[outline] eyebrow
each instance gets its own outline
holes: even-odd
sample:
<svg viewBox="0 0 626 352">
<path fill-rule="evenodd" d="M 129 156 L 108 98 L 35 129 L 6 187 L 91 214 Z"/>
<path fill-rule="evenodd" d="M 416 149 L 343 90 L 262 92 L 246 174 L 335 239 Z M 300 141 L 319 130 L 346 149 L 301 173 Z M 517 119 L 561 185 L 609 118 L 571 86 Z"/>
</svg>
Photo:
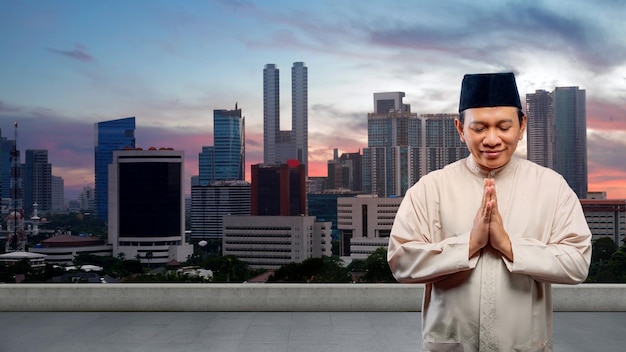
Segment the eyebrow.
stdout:
<svg viewBox="0 0 626 352">
<path fill-rule="evenodd" d="M 505 123 L 512 123 L 515 121 L 512 119 L 503 119 L 496 122 L 495 125 L 499 125 Z M 478 124 L 482 125 L 486 125 L 489 123 L 482 121 L 470 121 L 469 124 L 472 125 Z"/>
</svg>

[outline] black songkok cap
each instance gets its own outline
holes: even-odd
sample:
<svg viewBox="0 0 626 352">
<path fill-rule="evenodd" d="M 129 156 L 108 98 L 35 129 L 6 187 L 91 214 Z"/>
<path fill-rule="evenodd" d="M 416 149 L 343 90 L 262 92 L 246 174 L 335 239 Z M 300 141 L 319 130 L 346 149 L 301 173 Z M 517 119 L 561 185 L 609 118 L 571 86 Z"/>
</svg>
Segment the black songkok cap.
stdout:
<svg viewBox="0 0 626 352">
<path fill-rule="evenodd" d="M 463 78 L 460 97 L 459 112 L 470 108 L 508 106 L 516 107 L 522 109 L 514 74 L 510 72 L 507 73 L 466 74 Z"/>
</svg>

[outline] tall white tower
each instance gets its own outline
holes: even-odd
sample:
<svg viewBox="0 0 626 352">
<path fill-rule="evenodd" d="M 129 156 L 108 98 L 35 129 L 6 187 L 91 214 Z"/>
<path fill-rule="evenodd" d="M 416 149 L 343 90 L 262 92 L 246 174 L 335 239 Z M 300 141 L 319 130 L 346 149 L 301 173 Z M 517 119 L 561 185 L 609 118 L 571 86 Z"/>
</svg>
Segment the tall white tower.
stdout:
<svg viewBox="0 0 626 352">
<path fill-rule="evenodd" d="M 295 145 L 295 152 L 294 159 L 296 159 L 302 164 L 306 165 L 306 170 L 308 170 L 308 70 L 306 66 L 303 62 L 295 62 L 292 67 L 292 133 Z"/>
<path fill-rule="evenodd" d="M 263 135 L 264 143 L 263 160 L 264 164 L 274 164 L 278 160 L 276 148 L 279 141 L 280 127 L 280 117 L 279 70 L 275 64 L 266 64 L 263 73 Z"/>
</svg>

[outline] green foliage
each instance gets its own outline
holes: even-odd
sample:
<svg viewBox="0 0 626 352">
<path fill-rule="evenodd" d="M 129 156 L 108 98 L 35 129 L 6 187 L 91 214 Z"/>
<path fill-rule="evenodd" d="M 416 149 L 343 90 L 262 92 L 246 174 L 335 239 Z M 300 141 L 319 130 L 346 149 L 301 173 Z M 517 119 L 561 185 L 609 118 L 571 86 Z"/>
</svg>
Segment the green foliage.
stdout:
<svg viewBox="0 0 626 352">
<path fill-rule="evenodd" d="M 7 283 L 15 283 L 16 275 L 24 275 L 24 282 L 33 283 L 41 283 L 46 282 L 54 276 L 62 275 L 65 271 L 61 268 L 56 268 L 50 264 L 47 264 L 43 267 L 39 267 L 33 268 L 30 264 L 27 259 L 23 259 L 14 264 L 0 264 L 0 282 Z"/>
<path fill-rule="evenodd" d="M 591 261 L 593 262 L 604 261 L 608 261 L 611 257 L 618 249 L 617 244 L 609 237 L 603 237 L 594 241 L 592 245 L 592 257 Z"/>
<path fill-rule="evenodd" d="M 243 282 L 251 277 L 251 271 L 247 264 L 239 259 L 235 256 L 230 255 L 228 256 L 209 256 L 203 259 L 200 267 L 207 269 L 212 270 L 214 274 L 213 282 Z"/>
<path fill-rule="evenodd" d="M 387 261 L 387 249 L 383 247 L 379 247 L 376 251 L 366 258 L 364 263 L 365 273 L 360 280 L 363 282 L 369 282 L 380 283 L 384 282 L 391 283 L 395 283 L 396 281 L 392 274 Z"/>
<path fill-rule="evenodd" d="M 100 220 L 94 215 L 85 215 L 81 213 L 71 213 L 67 214 L 52 214 L 47 217 L 48 222 L 40 224 L 40 228 L 44 229 L 64 231 L 71 231 L 72 234 L 77 235 L 83 233 L 90 234 L 94 237 L 105 239 L 107 237 L 108 229 L 106 223 Z"/>
<path fill-rule="evenodd" d="M 351 276 L 347 269 L 343 265 L 343 261 L 337 257 L 331 257 L 325 256 L 321 258 L 310 258 L 300 263 L 291 263 L 276 270 L 274 274 L 269 278 L 268 282 L 293 282 L 308 283 L 310 282 L 323 283 L 321 282 L 330 283 L 351 282 Z"/>
<path fill-rule="evenodd" d="M 592 258 L 588 277 L 586 282 L 601 283 L 626 283 L 626 246 L 618 248 L 614 241 L 608 237 L 604 237 L 593 242 L 592 247 Z"/>
<path fill-rule="evenodd" d="M 172 270 L 161 273 L 153 274 L 146 274 L 146 273 L 129 277 L 123 282 L 130 283 L 143 283 L 147 282 L 156 283 L 200 283 L 207 282 L 201 277 L 197 276 L 193 276 L 185 274 L 179 274 L 177 271 Z"/>
</svg>

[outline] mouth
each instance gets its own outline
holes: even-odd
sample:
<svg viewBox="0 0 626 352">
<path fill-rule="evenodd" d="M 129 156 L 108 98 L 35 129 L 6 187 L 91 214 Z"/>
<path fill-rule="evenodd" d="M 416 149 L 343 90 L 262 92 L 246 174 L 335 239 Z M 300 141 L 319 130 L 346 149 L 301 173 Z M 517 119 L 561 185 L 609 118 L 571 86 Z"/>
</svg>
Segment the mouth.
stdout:
<svg viewBox="0 0 626 352">
<path fill-rule="evenodd" d="M 496 158 L 500 156 L 503 152 L 502 150 L 489 150 L 485 151 L 482 151 L 482 154 L 488 158 Z"/>
</svg>

